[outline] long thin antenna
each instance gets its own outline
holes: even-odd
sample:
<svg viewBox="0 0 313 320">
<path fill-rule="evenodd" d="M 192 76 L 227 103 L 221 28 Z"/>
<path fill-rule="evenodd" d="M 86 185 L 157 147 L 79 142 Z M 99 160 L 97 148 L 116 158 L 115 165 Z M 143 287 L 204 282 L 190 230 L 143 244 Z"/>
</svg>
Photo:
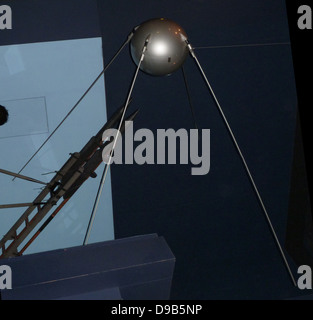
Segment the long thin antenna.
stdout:
<svg viewBox="0 0 313 320">
<path fill-rule="evenodd" d="M 108 162 L 106 164 L 101 180 L 97 194 L 95 202 L 87 230 L 84 240 L 83 245 L 86 245 L 88 242 L 90 234 L 99 203 L 102 192 L 105 182 L 109 166 L 110 166 L 112 158 L 117 141 L 124 119 L 129 103 L 130 98 L 135 84 L 140 67 L 142 62 L 144 58 L 145 51 L 146 51 L 150 36 L 149 34 L 147 38 L 146 37 L 145 43 L 142 50 L 142 54 L 137 66 L 130 89 L 128 95 L 118 128 L 115 136 L 109 158 Z"/>
<path fill-rule="evenodd" d="M 296 282 L 290 268 L 287 260 L 283 251 L 280 243 L 268 213 L 266 209 L 257 187 L 252 176 L 248 166 L 239 146 L 231 128 L 228 122 L 220 104 L 202 68 L 200 63 L 197 58 L 192 47 L 187 40 L 187 44 L 192 57 L 193 57 L 206 83 L 222 117 L 229 133 L 242 161 L 246 171 L 253 186 L 255 192 L 257 196 L 262 208 L 275 240 L 281 254 L 286 267 L 289 273 L 291 278 L 294 285 L 297 286 Z"/>
<path fill-rule="evenodd" d="M 37 150 L 19 171 L 18 174 L 20 174 L 32 160 L 38 153 L 48 141 L 60 127 L 85 97 L 101 77 L 117 57 L 123 49 L 129 42 L 132 38 L 134 33 L 134 30 L 128 37 L 127 39 L 113 57 L 92 83 L 71 109 L 63 119 L 47 138 Z M 15 181 L 15 178 L 11 179 Z"/>
<path fill-rule="evenodd" d="M 184 68 L 184 66 L 182 66 L 182 72 L 185 86 L 189 103 L 190 108 L 192 115 L 193 120 L 195 128 L 196 129 L 198 129 L 198 126 L 196 120 L 194 108 L 191 98 L 190 90 L 189 87 L 186 74 Z"/>
<path fill-rule="evenodd" d="M 95 215 L 95 211 L 97 210 L 97 205 L 98 207 L 99 200 L 102 190 L 103 180 L 105 176 L 107 171 L 106 169 L 108 165 L 109 164 L 105 164 L 105 168 L 104 168 L 102 176 L 100 182 L 97 192 L 92 211 L 85 236 L 84 239 L 83 243 L 84 245 L 87 244 L 89 238 Z"/>
</svg>

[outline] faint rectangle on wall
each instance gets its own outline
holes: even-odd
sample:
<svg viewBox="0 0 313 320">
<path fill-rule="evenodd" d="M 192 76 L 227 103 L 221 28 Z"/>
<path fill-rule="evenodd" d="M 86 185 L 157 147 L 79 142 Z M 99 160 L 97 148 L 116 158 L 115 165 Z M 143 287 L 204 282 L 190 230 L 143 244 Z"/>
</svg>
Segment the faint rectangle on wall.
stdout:
<svg viewBox="0 0 313 320">
<path fill-rule="evenodd" d="M 9 120 L 5 125 L 1 127 L 0 132 L 0 138 L 5 138 L 47 133 L 49 132 L 46 103 L 45 97 L 32 97 L 34 98 L 29 98 L 5 101 L 0 101 L 0 105 L 4 106 L 8 110 L 9 116 Z"/>
</svg>

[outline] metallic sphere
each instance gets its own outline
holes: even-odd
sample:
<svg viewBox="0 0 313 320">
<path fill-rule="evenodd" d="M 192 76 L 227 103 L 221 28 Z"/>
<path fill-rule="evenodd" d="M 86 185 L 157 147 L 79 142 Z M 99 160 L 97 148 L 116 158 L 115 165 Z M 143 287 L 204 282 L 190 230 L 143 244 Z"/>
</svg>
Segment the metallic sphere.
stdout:
<svg viewBox="0 0 313 320">
<path fill-rule="evenodd" d="M 132 57 L 135 63 L 138 65 L 146 39 L 150 35 L 143 61 L 142 62 L 140 68 L 143 71 L 151 75 L 158 76 L 168 75 L 180 68 L 186 59 L 189 51 L 186 42 L 187 36 L 184 30 L 176 23 L 170 20 L 163 18 L 158 18 L 149 20 L 141 24 L 136 30 L 130 44 Z"/>
</svg>

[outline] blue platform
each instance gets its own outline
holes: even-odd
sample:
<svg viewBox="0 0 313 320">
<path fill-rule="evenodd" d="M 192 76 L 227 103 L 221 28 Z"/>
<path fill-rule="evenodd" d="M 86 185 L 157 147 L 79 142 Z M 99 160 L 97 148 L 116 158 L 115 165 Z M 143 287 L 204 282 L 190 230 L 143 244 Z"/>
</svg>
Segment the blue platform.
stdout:
<svg viewBox="0 0 313 320">
<path fill-rule="evenodd" d="M 135 300 L 139 299 L 160 300 L 169 299 L 171 285 L 175 262 L 175 258 L 163 237 L 159 237 L 154 234 L 98 243 L 66 249 L 62 249 L 1 260 L 1 265 L 9 265 L 12 270 L 12 289 L 1 290 L 1 300 L 48 300 L 52 299 L 79 300 Z"/>
</svg>

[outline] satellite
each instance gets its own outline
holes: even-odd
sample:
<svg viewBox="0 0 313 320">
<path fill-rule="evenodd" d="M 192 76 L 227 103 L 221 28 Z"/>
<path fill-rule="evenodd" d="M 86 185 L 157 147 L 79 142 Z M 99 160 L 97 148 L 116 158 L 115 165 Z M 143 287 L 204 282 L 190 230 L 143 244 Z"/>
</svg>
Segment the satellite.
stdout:
<svg viewBox="0 0 313 320">
<path fill-rule="evenodd" d="M 134 28 L 125 42 L 87 90 L 57 127 L 17 174 L 0 169 L 2 173 L 12 175 L 16 177 L 38 183 L 42 182 L 28 177 L 22 176 L 21 172 L 35 156 L 82 100 L 127 44 L 130 43 L 131 55 L 137 66 L 128 94 L 125 105 L 118 110 L 107 123 L 84 147 L 80 152 L 72 154 L 70 158 L 56 174 L 54 178 L 48 183 L 39 195 L 32 203 L 24 204 L 1 205 L 0 208 L 5 209 L 10 207 L 27 206 L 28 208 L 25 212 L 0 242 L 1 258 L 12 256 L 21 255 L 38 235 L 61 209 L 64 205 L 86 180 L 94 175 L 94 170 L 102 163 L 101 154 L 103 149 L 110 141 L 103 141 L 102 132 L 119 122 L 117 133 L 112 141 L 113 145 L 109 155 L 109 160 L 105 167 L 98 192 L 97 199 L 100 197 L 111 158 L 119 136 L 125 129 L 125 115 L 130 102 L 133 89 L 140 70 L 153 76 L 164 76 L 169 75 L 182 67 L 189 54 L 194 60 L 203 78 L 234 144 L 263 211 L 277 246 L 294 285 L 296 286 L 296 283 L 270 218 L 246 161 L 229 123 L 204 71 L 183 28 L 174 21 L 164 18 L 157 18 L 149 20 Z M 62 202 L 43 224 L 31 239 L 18 251 L 18 247 L 30 232 L 58 202 L 62 197 Z M 90 220 L 84 243 L 86 244 L 95 214 L 97 203 L 96 201 Z M 28 217 L 33 210 L 37 210 L 36 214 L 30 221 Z M 126 120 L 133 120 L 139 110 L 129 116 Z M 23 223 L 25 227 L 18 235 L 16 231 Z M 7 241 L 11 241 L 10 245 L 6 246 Z"/>
</svg>

